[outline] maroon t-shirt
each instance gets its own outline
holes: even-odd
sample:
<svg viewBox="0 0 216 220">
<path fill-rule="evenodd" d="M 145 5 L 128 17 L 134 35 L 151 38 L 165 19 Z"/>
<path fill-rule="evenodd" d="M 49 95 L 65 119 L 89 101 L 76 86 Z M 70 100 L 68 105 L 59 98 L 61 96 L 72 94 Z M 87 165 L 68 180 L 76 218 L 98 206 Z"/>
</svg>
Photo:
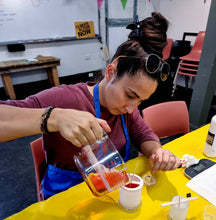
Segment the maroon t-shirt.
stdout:
<svg viewBox="0 0 216 220">
<path fill-rule="evenodd" d="M 94 100 L 87 87 L 87 83 L 80 83 L 73 85 L 62 85 L 45 90 L 37 94 L 30 96 L 24 100 L 14 100 L 0 101 L 0 104 L 5 104 L 28 108 L 44 108 L 50 106 L 54 106 L 60 108 L 66 108 L 75 109 L 83 111 L 87 111 L 95 115 L 94 104 Z M 43 139 L 44 149 L 46 153 L 47 164 L 48 163 L 63 169 L 70 170 L 76 170 L 76 167 L 74 163 L 74 155 L 81 149 L 76 147 L 61 136 L 59 132 L 55 132 L 48 135 L 43 135 Z M 137 108 L 130 114 L 124 114 L 125 122 L 129 135 L 133 142 L 139 146 L 145 141 L 152 140 L 159 141 L 158 137 L 154 134 L 150 128 L 146 125 Z M 107 121 L 110 127 L 111 127 L 111 131 L 108 135 L 120 153 L 122 152 L 126 144 L 126 139 L 123 130 L 120 115 L 113 115 L 105 108 L 101 106 L 101 118 Z"/>
</svg>

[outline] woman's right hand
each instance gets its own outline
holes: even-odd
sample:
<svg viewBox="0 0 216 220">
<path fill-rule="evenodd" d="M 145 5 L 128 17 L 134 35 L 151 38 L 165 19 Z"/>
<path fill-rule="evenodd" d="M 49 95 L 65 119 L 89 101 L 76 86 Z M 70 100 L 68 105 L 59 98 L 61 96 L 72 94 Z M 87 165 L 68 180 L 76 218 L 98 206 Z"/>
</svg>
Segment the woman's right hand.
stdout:
<svg viewBox="0 0 216 220">
<path fill-rule="evenodd" d="M 48 120 L 48 130 L 51 132 L 55 131 L 59 131 L 64 138 L 69 141 L 74 145 L 78 147 L 79 147 L 90 144 L 96 142 L 96 140 L 101 139 L 103 134 L 103 129 L 107 132 L 111 132 L 111 129 L 106 121 L 101 119 L 96 118 L 95 116 L 88 112 L 71 109 L 65 109 L 55 108 L 52 112 L 49 119 Z"/>
</svg>

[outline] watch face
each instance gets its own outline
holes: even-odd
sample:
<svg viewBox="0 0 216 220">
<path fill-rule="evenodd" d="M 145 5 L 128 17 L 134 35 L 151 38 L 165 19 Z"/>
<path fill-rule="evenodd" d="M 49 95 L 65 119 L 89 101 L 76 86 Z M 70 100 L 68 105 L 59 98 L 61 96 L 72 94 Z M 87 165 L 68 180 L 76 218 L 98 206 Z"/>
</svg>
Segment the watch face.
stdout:
<svg viewBox="0 0 216 220">
<path fill-rule="evenodd" d="M 215 162 L 208 159 L 200 159 L 199 163 L 191 166 L 187 168 L 186 168 L 184 172 L 187 177 L 192 178 L 202 172 L 215 164 L 216 164 Z"/>
</svg>

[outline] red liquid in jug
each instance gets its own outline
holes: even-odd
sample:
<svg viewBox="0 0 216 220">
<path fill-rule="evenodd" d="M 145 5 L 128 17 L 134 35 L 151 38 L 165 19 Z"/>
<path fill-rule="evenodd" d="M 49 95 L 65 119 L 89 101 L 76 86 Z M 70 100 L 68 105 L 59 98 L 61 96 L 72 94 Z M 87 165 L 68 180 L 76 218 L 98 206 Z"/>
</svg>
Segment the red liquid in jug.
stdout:
<svg viewBox="0 0 216 220">
<path fill-rule="evenodd" d="M 110 171 L 104 173 L 105 177 L 109 184 L 111 188 L 113 188 L 123 183 L 125 183 L 129 181 L 128 175 L 122 172 L 118 171 L 113 171 L 109 172 Z M 97 191 L 98 192 L 102 192 L 107 189 L 106 188 L 99 174 L 95 173 L 90 173 L 89 177 L 92 183 Z"/>
</svg>

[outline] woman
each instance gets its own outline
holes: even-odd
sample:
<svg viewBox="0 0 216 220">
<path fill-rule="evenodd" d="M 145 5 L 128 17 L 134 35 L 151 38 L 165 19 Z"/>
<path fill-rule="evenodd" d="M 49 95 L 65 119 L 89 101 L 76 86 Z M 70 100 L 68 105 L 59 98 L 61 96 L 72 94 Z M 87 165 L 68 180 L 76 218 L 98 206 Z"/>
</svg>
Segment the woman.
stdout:
<svg viewBox="0 0 216 220">
<path fill-rule="evenodd" d="M 152 17 L 146 19 L 141 22 L 137 21 L 132 25 L 128 26 L 132 31 L 129 36 L 129 40 L 119 46 L 111 62 L 106 68 L 104 78 L 98 83 L 79 83 L 75 85 L 63 85 L 46 90 L 20 101 L 12 100 L 4 101 L 0 101 L 0 132 L 1 134 L 0 141 L 8 141 L 20 137 L 43 133 L 43 137 L 44 149 L 46 153 L 46 159 L 49 167 L 42 183 L 43 193 L 46 199 L 51 196 L 83 181 L 81 176 L 77 170 L 73 160 L 74 155 L 80 152 L 80 147 L 92 143 L 101 138 L 103 129 L 109 133 L 109 137 L 127 162 L 129 158 L 129 137 L 139 148 L 142 153 L 149 157 L 153 172 L 160 170 L 172 170 L 177 168 L 180 164 L 180 160 L 176 157 L 168 150 L 162 149 L 158 138 L 144 122 L 137 108 L 142 101 L 148 99 L 155 91 L 158 85 L 158 81 L 165 78 L 167 73 L 167 66 L 160 58 L 163 49 L 166 44 L 167 21 L 159 14 L 153 13 Z"/>
</svg>

